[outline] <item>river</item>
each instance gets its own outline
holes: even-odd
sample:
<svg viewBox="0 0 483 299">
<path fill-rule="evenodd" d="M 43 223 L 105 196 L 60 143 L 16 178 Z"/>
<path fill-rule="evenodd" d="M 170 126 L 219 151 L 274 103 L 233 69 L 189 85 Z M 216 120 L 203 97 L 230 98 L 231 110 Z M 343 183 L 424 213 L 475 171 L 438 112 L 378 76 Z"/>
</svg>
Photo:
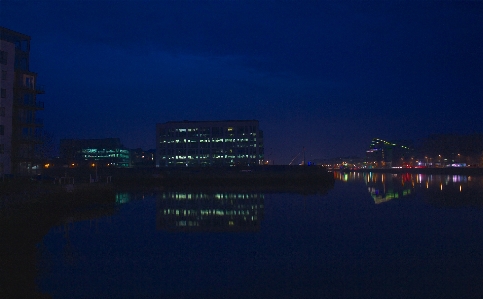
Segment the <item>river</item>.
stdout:
<svg viewBox="0 0 483 299">
<path fill-rule="evenodd" d="M 114 204 L 97 206 L 58 221 L 48 222 L 44 212 L 40 228 L 35 225 L 36 218 L 8 226 L 2 228 L 0 297 L 13 298 L 18 294 L 48 298 L 472 298 L 483 296 L 483 177 L 477 176 L 371 173 L 334 173 L 336 180 L 334 188 L 322 193 L 255 193 L 154 191 L 150 192 L 117 192 Z"/>
</svg>

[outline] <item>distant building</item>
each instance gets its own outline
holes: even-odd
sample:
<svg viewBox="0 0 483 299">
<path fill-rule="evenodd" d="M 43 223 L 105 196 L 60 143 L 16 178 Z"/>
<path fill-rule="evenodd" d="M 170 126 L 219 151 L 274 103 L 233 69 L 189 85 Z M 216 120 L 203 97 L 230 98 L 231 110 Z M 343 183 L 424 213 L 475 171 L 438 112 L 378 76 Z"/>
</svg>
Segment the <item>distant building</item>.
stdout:
<svg viewBox="0 0 483 299">
<path fill-rule="evenodd" d="M 457 134 L 437 134 L 431 135 L 423 139 L 418 150 L 418 155 L 423 165 L 431 167 L 464 167 L 468 166 L 475 167 L 483 167 L 483 134 L 478 134 L 461 135 Z"/>
<path fill-rule="evenodd" d="M 346 157 L 339 157 L 327 159 L 316 159 L 312 162 L 316 165 L 320 165 L 329 169 L 337 170 L 342 169 L 354 169 L 365 168 L 366 163 L 364 158 L 362 158 L 354 156 L 350 156 Z"/>
<path fill-rule="evenodd" d="M 366 152 L 366 159 L 368 167 L 381 168 L 399 167 L 408 166 L 410 155 L 412 151 L 410 147 L 404 144 L 386 141 L 378 138 L 374 138 L 371 142 L 369 149 Z"/>
<path fill-rule="evenodd" d="M 233 120 L 229 121 L 196 121 L 168 122 L 156 125 L 156 166 L 160 167 L 181 166 L 185 167 L 192 166 L 228 166 L 243 165 L 245 166 L 262 164 L 264 156 L 263 137 L 263 132 L 259 128 L 259 122 L 256 120 Z"/>
<path fill-rule="evenodd" d="M 130 167 L 130 151 L 122 145 L 119 138 L 106 138 L 104 139 L 64 139 L 60 140 L 60 159 L 64 160 L 68 163 L 81 166 L 83 164 L 88 165 L 91 163 L 99 163 L 99 166 L 107 166 L 124 168 L 126 167 Z"/>
<path fill-rule="evenodd" d="M 131 165 L 134 167 L 154 167 L 155 165 L 155 158 L 156 150 L 154 149 L 146 150 L 146 151 L 140 148 L 136 148 L 138 149 L 132 149 L 131 152 Z"/>
<path fill-rule="evenodd" d="M 39 161 L 38 149 L 42 143 L 41 136 L 42 121 L 37 118 L 37 112 L 44 109 L 44 103 L 37 101 L 37 95 L 44 93 L 43 89 L 37 85 L 37 74 L 29 70 L 30 37 L 0 26 L 0 66 L 1 70 L 0 91 L 0 175 L 9 174 L 29 174 L 38 167 Z"/>
</svg>

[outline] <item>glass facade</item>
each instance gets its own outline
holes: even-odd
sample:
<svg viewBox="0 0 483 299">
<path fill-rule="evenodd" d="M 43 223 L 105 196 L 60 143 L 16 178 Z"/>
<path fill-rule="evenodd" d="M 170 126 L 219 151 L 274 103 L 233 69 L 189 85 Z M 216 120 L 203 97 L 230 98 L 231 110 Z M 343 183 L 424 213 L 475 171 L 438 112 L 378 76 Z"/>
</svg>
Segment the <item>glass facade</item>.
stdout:
<svg viewBox="0 0 483 299">
<path fill-rule="evenodd" d="M 376 138 L 371 141 L 370 149 L 366 151 L 366 157 L 368 165 L 375 168 L 393 167 L 397 166 L 398 167 L 402 166 L 405 160 L 409 154 L 411 150 L 408 146 L 402 145 Z"/>
<path fill-rule="evenodd" d="M 78 163 L 85 162 L 97 162 L 102 163 L 103 166 L 122 167 L 130 167 L 130 151 L 123 146 L 118 138 L 108 138 L 104 139 L 62 139 L 60 143 L 60 157 L 69 161 Z"/>
<path fill-rule="evenodd" d="M 264 154 L 263 147 L 263 133 L 259 128 L 258 121 L 254 120 L 242 121 L 217 121 L 195 122 L 191 121 L 177 122 L 169 122 L 157 125 L 157 134 L 156 163 L 157 167 L 168 167 L 179 166 L 183 167 L 196 166 L 250 166 L 262 164 Z"/>
</svg>

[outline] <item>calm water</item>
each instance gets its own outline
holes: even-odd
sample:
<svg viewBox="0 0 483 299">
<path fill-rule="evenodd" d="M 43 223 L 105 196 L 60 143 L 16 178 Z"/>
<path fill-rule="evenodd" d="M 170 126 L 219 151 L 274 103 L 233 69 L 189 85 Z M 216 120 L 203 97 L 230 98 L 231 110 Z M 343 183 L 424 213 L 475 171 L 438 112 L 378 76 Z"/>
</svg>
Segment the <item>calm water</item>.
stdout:
<svg viewBox="0 0 483 299">
<path fill-rule="evenodd" d="M 38 233 L 40 237 L 18 245 L 33 249 L 11 253 L 18 266 L 6 266 L 0 281 L 10 293 L 27 289 L 55 298 L 452 298 L 482 297 L 483 290 L 483 177 L 460 176 L 366 174 L 337 174 L 336 186 L 325 194 L 271 193 L 267 194 L 159 192 L 153 193 L 118 193 L 115 207 L 103 207 L 65 220 L 63 225 L 56 225 Z M 16 232 L 20 239 L 26 232 Z M 25 271 L 25 275 L 19 274 L 14 271 Z M 19 290 L 10 284 L 19 284 Z"/>
</svg>

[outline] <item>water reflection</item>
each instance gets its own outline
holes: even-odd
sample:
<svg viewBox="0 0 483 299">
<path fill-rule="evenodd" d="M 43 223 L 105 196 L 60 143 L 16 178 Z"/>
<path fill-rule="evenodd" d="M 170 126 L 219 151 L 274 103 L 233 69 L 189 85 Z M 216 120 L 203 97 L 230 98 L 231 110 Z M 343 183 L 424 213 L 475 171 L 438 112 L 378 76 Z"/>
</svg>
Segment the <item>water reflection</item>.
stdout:
<svg viewBox="0 0 483 299">
<path fill-rule="evenodd" d="M 165 192 L 157 196 L 157 229 L 162 230 L 180 232 L 188 231 L 193 232 L 202 232 L 211 231 L 226 232 L 259 231 L 263 215 L 264 194 L 258 193 L 225 193 Z"/>
<path fill-rule="evenodd" d="M 391 173 L 355 172 L 346 173 L 336 172 L 334 174 L 337 179 L 343 182 L 358 181 L 363 181 L 366 185 L 373 199 L 375 204 L 380 204 L 388 201 L 413 195 L 417 193 L 421 195 L 425 201 L 438 206 L 461 206 L 468 205 L 483 206 L 483 177 L 479 176 L 457 175 L 443 175 L 421 174 L 399 173 L 395 174 Z"/>
<path fill-rule="evenodd" d="M 337 182 L 334 189 L 324 196 L 293 193 L 270 193 L 218 190 L 134 192 L 113 193 L 107 204 L 71 206 L 36 206 L 28 209 L 0 211 L 0 298 L 200 298 L 477 298 L 483 291 L 480 281 L 483 276 L 483 268 L 480 263 L 483 228 L 483 209 L 466 208 L 456 209 L 435 208 L 435 205 L 469 205 L 471 199 L 480 206 L 482 185 L 481 177 L 392 174 L 382 173 L 336 173 Z"/>
<path fill-rule="evenodd" d="M 124 191 L 122 192 L 116 192 L 115 197 L 115 201 L 116 205 L 122 205 L 130 202 L 131 201 L 141 200 L 145 198 L 146 197 L 154 196 L 154 192 L 138 192 L 132 191 L 134 192 L 128 192 Z"/>
<path fill-rule="evenodd" d="M 131 199 L 131 194 L 127 192 L 117 192 L 115 196 L 115 200 L 116 204 L 123 204 L 129 202 Z"/>
<path fill-rule="evenodd" d="M 64 261 L 71 262 L 74 255 L 74 250 L 70 244 L 69 235 L 71 224 L 81 221 L 97 219 L 115 214 L 117 210 L 114 204 L 114 193 L 108 192 L 99 192 L 95 194 L 46 194 L 31 194 L 24 200 L 13 196 L 1 198 L 0 225 L 0 298 L 51 298 L 51 296 L 43 293 L 38 290 L 36 283 L 39 267 L 43 262 L 38 260 L 39 254 L 44 248 L 42 240 L 48 232 L 55 228 L 61 229 L 66 243 L 63 253 Z"/>
</svg>

